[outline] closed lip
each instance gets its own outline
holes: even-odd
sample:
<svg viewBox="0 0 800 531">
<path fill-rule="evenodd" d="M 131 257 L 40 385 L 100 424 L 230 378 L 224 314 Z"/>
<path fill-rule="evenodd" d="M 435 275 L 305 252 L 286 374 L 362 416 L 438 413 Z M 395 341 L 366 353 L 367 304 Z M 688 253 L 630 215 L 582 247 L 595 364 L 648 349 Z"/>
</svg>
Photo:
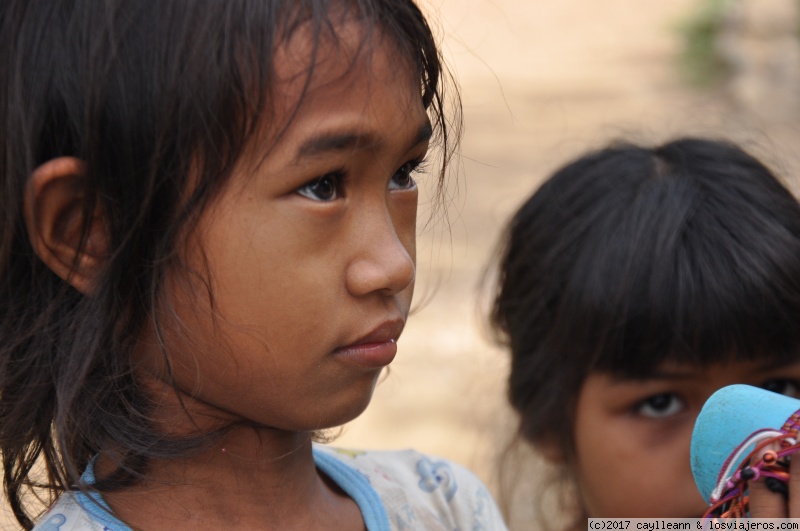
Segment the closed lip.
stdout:
<svg viewBox="0 0 800 531">
<path fill-rule="evenodd" d="M 380 344 L 392 341 L 396 341 L 402 332 L 405 324 L 403 319 L 392 319 L 384 321 L 371 329 L 366 333 L 346 345 L 336 348 L 334 352 L 350 350 L 361 348 L 370 345 Z"/>
</svg>

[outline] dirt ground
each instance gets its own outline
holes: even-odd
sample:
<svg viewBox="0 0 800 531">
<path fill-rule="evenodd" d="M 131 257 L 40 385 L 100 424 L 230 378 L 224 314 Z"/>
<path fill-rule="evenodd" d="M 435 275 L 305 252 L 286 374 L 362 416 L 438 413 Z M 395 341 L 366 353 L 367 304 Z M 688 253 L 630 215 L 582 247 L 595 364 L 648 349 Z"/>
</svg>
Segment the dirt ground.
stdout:
<svg viewBox="0 0 800 531">
<path fill-rule="evenodd" d="M 682 82 L 676 63 L 679 44 L 674 27 L 698 0 L 641 1 L 635 0 L 425 0 L 424 4 L 442 38 L 447 61 L 457 79 L 463 99 L 465 131 L 461 151 L 449 183 L 449 225 L 441 220 L 422 231 L 418 264 L 417 308 L 400 341 L 399 355 L 375 393 L 374 401 L 364 414 L 345 428 L 335 445 L 373 449 L 409 447 L 452 459 L 473 469 L 497 493 L 497 459 L 513 432 L 514 420 L 503 401 L 507 361 L 504 352 L 491 344 L 482 321 L 486 306 L 479 301 L 478 284 L 505 220 L 538 183 L 559 165 L 582 152 L 620 138 L 649 143 L 684 134 L 707 134 L 739 141 L 779 168 L 796 167 L 798 129 L 796 124 L 769 123 L 737 110 L 719 90 L 699 91 Z M 514 508 L 513 528 L 531 529 L 528 504 L 524 500 Z M 429 210 L 423 202 L 420 223 L 426 224 Z"/>
</svg>

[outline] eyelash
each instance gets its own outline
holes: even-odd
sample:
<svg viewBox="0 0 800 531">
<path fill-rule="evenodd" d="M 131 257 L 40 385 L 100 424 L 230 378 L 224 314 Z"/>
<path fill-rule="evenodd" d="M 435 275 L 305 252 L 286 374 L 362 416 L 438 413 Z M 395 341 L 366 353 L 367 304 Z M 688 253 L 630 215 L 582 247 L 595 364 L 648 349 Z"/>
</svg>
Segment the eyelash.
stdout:
<svg viewBox="0 0 800 531">
<path fill-rule="evenodd" d="M 347 179 L 347 171 L 343 168 L 341 168 L 325 174 L 303 185 L 297 189 L 297 193 L 311 200 L 323 202 L 329 202 L 338 199 L 343 196 L 344 186 Z M 395 176 L 406 168 L 406 172 L 411 182 L 410 186 L 398 188 L 389 188 L 396 190 L 406 190 L 416 188 L 416 182 L 411 175 L 417 173 L 421 173 L 425 171 L 426 156 L 423 156 L 407 162 L 400 167 L 393 175 L 390 181 L 390 186 Z M 331 180 L 333 181 L 333 189 L 328 188 L 332 196 L 328 198 L 323 199 L 317 196 L 315 192 L 311 191 L 313 187 L 318 186 Z"/>
<path fill-rule="evenodd" d="M 800 381 L 789 378 L 771 378 L 761 383 L 758 387 L 780 394 L 797 398 L 800 394 Z M 784 384 L 784 387 L 779 390 L 775 389 L 775 384 L 777 383 Z M 787 392 L 786 387 L 787 383 L 791 392 Z"/>
<path fill-rule="evenodd" d="M 314 201 L 329 202 L 339 198 L 342 194 L 347 175 L 345 169 L 340 169 L 325 174 L 303 185 L 296 190 L 298 194 Z M 318 186 L 329 180 L 333 180 L 333 189 L 330 191 L 336 196 L 328 199 L 323 199 L 314 196 L 315 192 L 311 191 L 313 187 Z"/>
<path fill-rule="evenodd" d="M 673 416 L 679 413 L 685 408 L 687 404 L 678 394 L 671 392 L 666 392 L 653 395 L 639 401 L 633 406 L 632 411 L 636 414 L 643 417 L 653 419 L 665 419 Z M 789 378 L 770 378 L 760 383 L 759 386 L 767 390 L 788 396 L 800 398 L 800 381 Z M 653 407 L 655 401 L 665 398 L 671 399 L 666 408 L 657 409 Z"/>
<path fill-rule="evenodd" d="M 681 412 L 686 406 L 686 402 L 679 396 L 675 393 L 669 392 L 665 392 L 650 396 L 636 403 L 633 408 L 634 413 L 640 416 L 653 419 L 662 419 L 671 417 Z M 670 399 L 668 407 L 661 410 L 657 410 L 653 407 L 653 411 L 646 411 L 647 408 L 652 408 L 654 400 L 665 398 L 666 397 Z M 678 409 L 675 409 L 676 405 Z"/>
</svg>

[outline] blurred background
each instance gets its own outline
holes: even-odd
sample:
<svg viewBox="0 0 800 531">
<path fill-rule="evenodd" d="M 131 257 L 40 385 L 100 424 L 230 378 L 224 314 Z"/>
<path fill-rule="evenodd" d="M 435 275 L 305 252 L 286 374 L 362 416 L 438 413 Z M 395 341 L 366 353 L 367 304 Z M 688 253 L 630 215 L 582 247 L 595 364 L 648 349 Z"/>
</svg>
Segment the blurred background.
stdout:
<svg viewBox="0 0 800 531">
<path fill-rule="evenodd" d="M 514 474 L 513 498 L 500 492 L 500 460 L 514 435 L 515 421 L 504 401 L 507 360 L 503 350 L 493 345 L 484 324 L 488 298 L 480 295 L 479 284 L 507 218 L 552 170 L 585 151 L 622 139 L 651 145 L 677 136 L 698 135 L 734 140 L 768 164 L 793 187 L 800 154 L 800 47 L 797 0 L 422 0 L 443 45 L 445 58 L 458 82 L 463 102 L 464 138 L 449 183 L 449 223 L 441 221 L 425 228 L 429 212 L 423 204 L 420 210 L 421 241 L 418 260 L 417 309 L 400 340 L 398 357 L 377 389 L 371 407 L 334 442 L 337 446 L 381 449 L 410 447 L 454 460 L 475 470 L 507 508 L 512 530 L 534 529 L 532 488 L 538 477 L 536 460 L 516 461 L 502 479 Z"/>
</svg>

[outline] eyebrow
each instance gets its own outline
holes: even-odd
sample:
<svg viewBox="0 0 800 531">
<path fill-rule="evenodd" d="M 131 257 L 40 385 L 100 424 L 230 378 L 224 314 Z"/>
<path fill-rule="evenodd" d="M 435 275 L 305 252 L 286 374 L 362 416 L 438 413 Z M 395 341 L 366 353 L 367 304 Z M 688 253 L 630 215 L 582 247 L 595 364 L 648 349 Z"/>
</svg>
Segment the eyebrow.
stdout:
<svg viewBox="0 0 800 531">
<path fill-rule="evenodd" d="M 646 375 L 641 377 L 630 377 L 622 375 L 613 375 L 612 380 L 616 383 L 621 383 L 621 384 L 633 382 L 663 380 L 671 381 L 686 380 L 698 377 L 698 371 L 678 369 L 676 370 L 666 370 L 657 368 Z M 792 359 L 764 361 L 764 363 L 751 367 L 751 372 L 756 375 L 786 368 L 791 366 L 800 364 L 800 360 Z"/>
<path fill-rule="evenodd" d="M 671 371 L 655 370 L 643 376 L 637 376 L 615 375 L 612 376 L 612 381 L 617 384 L 626 384 L 634 382 L 642 382 L 662 380 L 672 381 L 685 380 L 690 379 L 697 376 L 697 373 L 692 371 Z"/>
<path fill-rule="evenodd" d="M 323 133 L 312 137 L 303 142 L 297 152 L 295 160 L 305 157 L 318 156 L 330 152 L 335 152 L 369 146 L 379 146 L 382 142 L 372 134 L 368 133 L 346 131 L 342 132 Z M 433 132 L 431 122 L 426 120 L 417 130 L 417 132 L 409 146 L 415 146 L 431 139 Z"/>
<path fill-rule="evenodd" d="M 629 375 L 612 373 L 611 378 L 614 383 L 624 384 L 634 382 L 641 382 L 663 380 L 672 381 L 685 380 L 697 377 L 699 371 L 691 368 L 674 367 L 676 368 L 669 367 L 665 368 L 661 367 L 657 367 L 642 375 Z"/>
<path fill-rule="evenodd" d="M 753 372 L 768 372 L 774 370 L 782 369 L 794 365 L 798 365 L 800 362 L 796 359 L 773 359 L 775 360 L 768 361 L 762 364 L 755 367 Z"/>
</svg>

